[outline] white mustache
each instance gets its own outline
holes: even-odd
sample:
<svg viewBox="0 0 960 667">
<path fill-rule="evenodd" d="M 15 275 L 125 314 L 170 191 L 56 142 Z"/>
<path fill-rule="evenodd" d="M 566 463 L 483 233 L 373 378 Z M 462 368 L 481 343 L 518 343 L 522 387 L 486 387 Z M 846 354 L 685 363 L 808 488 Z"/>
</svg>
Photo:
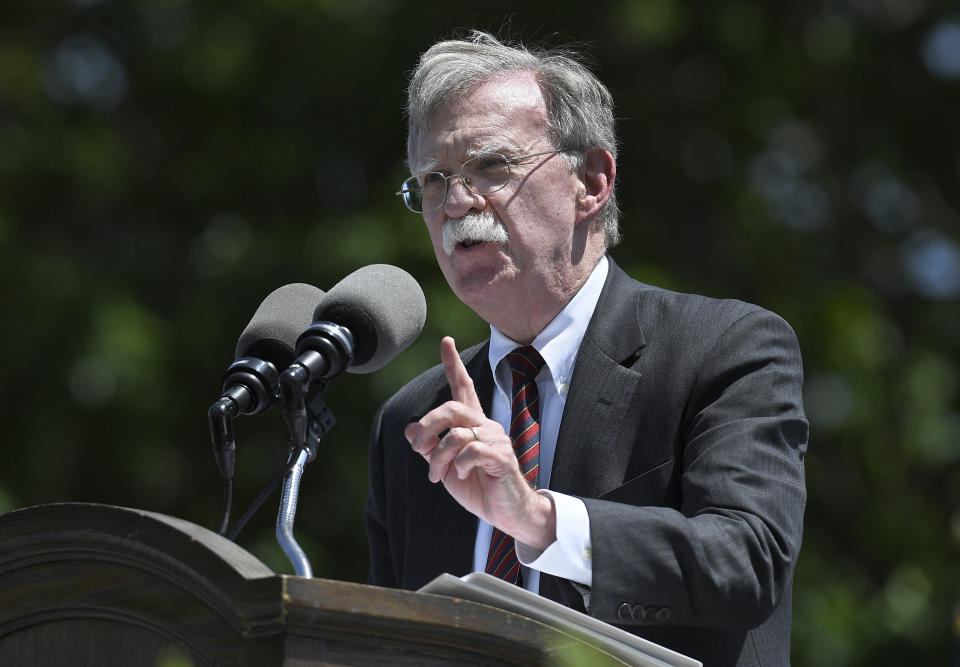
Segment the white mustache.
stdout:
<svg viewBox="0 0 960 667">
<path fill-rule="evenodd" d="M 471 212 L 458 219 L 451 219 L 445 222 L 442 229 L 443 250 L 450 256 L 460 243 L 474 243 L 491 242 L 505 244 L 509 239 L 507 231 L 501 222 L 489 211 Z"/>
</svg>

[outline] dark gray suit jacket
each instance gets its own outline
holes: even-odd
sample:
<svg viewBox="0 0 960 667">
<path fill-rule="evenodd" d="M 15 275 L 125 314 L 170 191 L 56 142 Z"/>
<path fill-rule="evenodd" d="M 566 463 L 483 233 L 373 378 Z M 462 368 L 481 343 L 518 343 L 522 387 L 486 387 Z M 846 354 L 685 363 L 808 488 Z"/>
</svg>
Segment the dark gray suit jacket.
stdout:
<svg viewBox="0 0 960 667">
<path fill-rule="evenodd" d="M 792 576 L 801 541 L 805 491 L 803 461 L 809 429 L 801 407 L 802 367 L 795 334 L 781 318 L 752 304 L 670 292 L 634 281 L 613 264 L 578 354 L 559 432 L 550 489 L 583 498 L 590 518 L 593 579 L 588 614 L 713 665 L 789 665 Z M 384 404 L 373 423 L 370 457 L 371 488 L 366 510 L 372 584 L 416 589 L 445 571 L 459 576 L 471 571 L 477 520 L 447 494 L 442 484 L 429 484 L 426 463 L 403 438 L 403 427 L 451 397 L 441 365 L 415 378 Z M 461 353 L 488 415 L 494 387 L 485 342 Z M 540 594 L 584 611 L 583 598 L 568 581 L 543 574 Z"/>
</svg>

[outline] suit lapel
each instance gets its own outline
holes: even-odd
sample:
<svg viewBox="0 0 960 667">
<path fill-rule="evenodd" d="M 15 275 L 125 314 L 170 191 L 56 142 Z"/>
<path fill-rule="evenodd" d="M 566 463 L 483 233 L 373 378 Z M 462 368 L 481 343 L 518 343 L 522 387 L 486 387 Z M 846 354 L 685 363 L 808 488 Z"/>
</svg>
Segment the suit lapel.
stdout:
<svg viewBox="0 0 960 667">
<path fill-rule="evenodd" d="M 607 279 L 578 353 L 558 436 L 550 488 L 565 493 L 594 498 L 621 485 L 632 453 L 632 446 L 624 447 L 623 443 L 633 443 L 642 415 L 624 419 L 642 376 L 628 366 L 636 360 L 645 343 L 639 320 L 639 284 L 628 276 L 608 257 L 610 263 Z"/>
</svg>

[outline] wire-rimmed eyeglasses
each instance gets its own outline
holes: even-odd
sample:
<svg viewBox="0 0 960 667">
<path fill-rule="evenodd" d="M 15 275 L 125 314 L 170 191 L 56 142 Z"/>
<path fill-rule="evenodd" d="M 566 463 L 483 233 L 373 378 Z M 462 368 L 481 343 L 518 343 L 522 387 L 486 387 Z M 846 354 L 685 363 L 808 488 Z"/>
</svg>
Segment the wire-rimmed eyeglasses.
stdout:
<svg viewBox="0 0 960 667">
<path fill-rule="evenodd" d="M 458 175 L 466 187 L 476 194 L 485 195 L 493 193 L 505 187 L 509 181 L 511 174 L 510 165 L 524 159 L 566 151 L 572 149 L 555 149 L 553 150 L 521 155 L 509 158 L 499 153 L 488 153 L 469 159 L 462 164 L 459 171 L 448 176 L 441 172 L 430 171 L 414 175 L 404 181 L 396 195 L 401 196 L 406 207 L 416 213 L 430 212 L 441 208 L 445 203 L 449 190 L 449 184 Z"/>
</svg>

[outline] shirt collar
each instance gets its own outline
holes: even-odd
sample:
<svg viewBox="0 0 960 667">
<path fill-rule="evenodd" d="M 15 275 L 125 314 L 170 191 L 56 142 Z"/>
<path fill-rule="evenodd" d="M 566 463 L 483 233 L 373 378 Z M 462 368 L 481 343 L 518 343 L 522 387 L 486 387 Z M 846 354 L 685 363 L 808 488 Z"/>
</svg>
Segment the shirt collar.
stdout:
<svg viewBox="0 0 960 667">
<path fill-rule="evenodd" d="M 558 394 L 564 398 L 568 389 L 575 359 L 584 335 L 597 303 L 608 273 L 608 261 L 605 255 L 598 263 L 585 283 L 561 311 L 531 343 L 540 353 L 549 369 Z M 512 350 L 521 345 L 507 336 L 491 325 L 491 333 L 489 351 L 489 361 L 496 383 L 505 394 L 510 395 L 512 388 L 507 382 L 509 374 L 498 375 L 497 368 L 501 360 Z"/>
</svg>

